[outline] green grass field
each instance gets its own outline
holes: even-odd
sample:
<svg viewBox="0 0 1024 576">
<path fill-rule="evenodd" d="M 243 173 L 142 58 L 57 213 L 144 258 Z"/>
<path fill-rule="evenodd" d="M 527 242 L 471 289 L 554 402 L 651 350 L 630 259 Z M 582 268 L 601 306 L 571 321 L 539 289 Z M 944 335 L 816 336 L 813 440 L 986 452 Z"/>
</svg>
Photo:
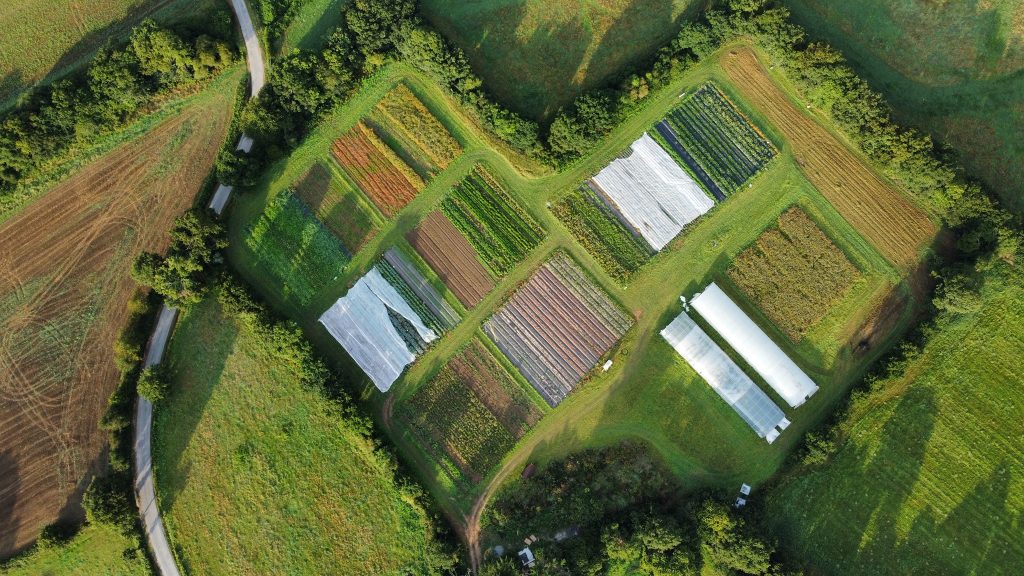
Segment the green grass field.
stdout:
<svg viewBox="0 0 1024 576">
<path fill-rule="evenodd" d="M 397 243 L 476 166 L 483 164 L 546 232 L 543 242 L 507 273 L 458 326 L 429 348 L 395 385 L 390 394 L 402 402 L 427 381 L 470 340 L 479 336 L 482 322 L 556 250 L 565 250 L 591 273 L 597 283 L 638 319 L 617 350 L 611 371 L 594 376 L 524 436 L 495 472 L 482 480 L 483 489 L 516 474 L 528 462 L 545 462 L 583 448 L 639 438 L 648 441 L 687 487 L 761 482 L 772 476 L 804 432 L 827 414 L 860 376 L 867 363 L 883 351 L 908 322 L 913 305 L 874 324 L 874 313 L 889 296 L 899 299 L 911 297 L 900 276 L 873 247 L 844 220 L 799 171 L 789 147 L 779 141 L 780 156 L 746 186 L 695 224 L 633 276 L 627 288 L 607 273 L 548 207 L 617 155 L 676 104 L 679 92 L 712 80 L 729 92 L 724 74 L 710 61 L 651 99 L 650 104 L 630 118 L 595 149 L 592 156 L 563 173 L 546 175 L 521 157 L 496 152 L 491 139 L 478 132 L 446 94 L 404 64 L 385 67 L 355 97 L 326 120 L 290 158 L 274 165 L 252 194 L 238 197 L 230 223 L 229 260 L 277 309 L 300 322 L 308 336 L 378 414 L 395 445 L 453 520 L 460 522 L 474 500 L 458 490 L 428 452 L 409 441 L 402 425 L 389 418 L 391 407 L 316 320 L 389 247 Z M 732 287 L 730 292 L 823 387 L 809 402 L 789 414 L 795 424 L 771 446 L 755 435 L 656 333 L 680 310 L 679 295 L 690 295 L 713 279 L 730 289 L 726 272 L 732 260 L 795 203 L 808 213 L 862 274 L 846 296 L 795 345 Z M 397 82 L 405 82 L 463 145 L 464 153 L 434 179 L 354 257 L 345 272 L 322 288 L 305 306 L 282 296 L 282 290 L 240 240 L 251 222 L 262 213 L 269 197 L 284 189 L 329 154 L 332 139 L 362 118 Z M 739 106 L 771 135 L 774 127 L 734 97 Z M 872 348 L 859 354 L 854 348 L 867 334 Z"/>
<path fill-rule="evenodd" d="M 170 398 L 156 410 L 154 460 L 160 505 L 174 549 L 187 574 L 270 574 L 285 568 L 291 573 L 424 574 L 425 549 L 431 544 L 430 524 L 423 509 L 395 482 L 389 459 L 374 451 L 373 443 L 356 430 L 320 392 L 306 388 L 263 338 L 224 316 L 215 300 L 209 298 L 180 319 L 169 350 L 168 361 L 172 375 Z"/>
<path fill-rule="evenodd" d="M 224 5 L 218 0 L 61 0 L 20 0 L 0 3 L 0 78 L 0 110 L 10 105 L 21 90 L 42 79 L 53 80 L 84 64 L 93 52 L 110 39 L 126 36 L 132 27 L 148 16 L 165 23 L 202 21 L 215 11 L 222 10 Z"/>
<path fill-rule="evenodd" d="M 793 567 L 806 564 L 808 574 L 1019 574 L 1024 562 L 1024 543 L 1019 536 L 1024 513 L 1024 428 L 1020 359 L 1024 354 L 1024 274 L 1001 267 L 987 277 L 982 293 L 985 305 L 978 313 L 941 322 L 937 334 L 909 366 L 906 376 L 883 381 L 840 427 L 846 440 L 831 461 L 818 467 L 799 469 L 783 479 L 766 504 L 777 537 Z"/>
<path fill-rule="evenodd" d="M 846 54 L 860 75 L 886 96 L 895 109 L 899 120 L 923 129 L 954 149 L 969 170 L 988 184 L 1012 210 L 1024 214 L 1024 165 L 1019 161 L 1024 151 L 1024 72 L 1024 5 L 1015 0 L 995 0 L 984 2 L 922 2 L 918 0 L 868 0 L 860 2 L 834 2 L 826 0 L 785 0 L 797 19 L 814 36 L 826 40 Z"/>
<path fill-rule="evenodd" d="M 699 3 L 690 0 L 489 0 L 474 2 L 455 0 L 422 0 L 421 10 L 426 18 L 466 52 L 474 69 L 499 101 L 525 116 L 538 120 L 549 119 L 584 90 L 600 86 L 646 58 L 675 34 L 682 22 Z"/>
<path fill-rule="evenodd" d="M 85 525 L 68 543 L 39 547 L 0 567 L 0 574 L 7 576 L 147 576 L 152 573 L 144 552 L 138 548 L 136 543 L 123 536 L 118 529 L 107 525 Z"/>
</svg>

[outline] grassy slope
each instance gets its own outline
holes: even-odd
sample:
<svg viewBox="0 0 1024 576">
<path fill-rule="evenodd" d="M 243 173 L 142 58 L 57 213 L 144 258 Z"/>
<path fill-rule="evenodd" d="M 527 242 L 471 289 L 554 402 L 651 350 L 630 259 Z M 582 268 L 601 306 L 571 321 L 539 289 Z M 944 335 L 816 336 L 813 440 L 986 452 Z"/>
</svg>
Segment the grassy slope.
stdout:
<svg viewBox="0 0 1024 576">
<path fill-rule="evenodd" d="M 139 550 L 115 528 L 104 525 L 89 525 L 84 527 L 71 541 L 65 544 L 37 549 L 11 562 L 0 570 L 6 576 L 30 576 L 49 575 L 74 576 L 139 576 L 151 574 L 149 562 L 142 553 L 138 553 L 126 558 L 124 552 L 128 550 Z"/>
<path fill-rule="evenodd" d="M 359 435 L 318 391 L 304 389 L 293 373 L 276 361 L 257 337 L 224 316 L 211 298 L 180 319 L 169 352 L 173 391 L 167 403 L 158 408 L 155 426 L 155 473 L 158 480 L 160 503 L 170 536 L 184 566 L 196 574 L 270 574 L 286 566 L 294 574 L 337 572 L 343 567 L 352 573 L 382 574 L 417 565 L 428 539 L 426 516 L 398 489 L 384 460 L 373 452 L 372 443 Z"/>
<path fill-rule="evenodd" d="M 986 2 L 922 2 L 918 0 L 867 0 L 860 2 L 834 2 L 826 0 L 785 0 L 797 18 L 816 37 L 825 39 L 844 52 L 860 74 L 887 97 L 900 119 L 929 132 L 958 152 L 967 169 L 988 183 L 1011 209 L 1024 214 L 1024 165 L 1020 161 L 1024 149 L 1024 63 L 1024 5 L 1015 0 L 997 0 Z"/>
<path fill-rule="evenodd" d="M 1019 537 L 1024 510 L 1024 429 L 1020 360 L 1024 352 L 1024 275 L 1003 270 L 989 276 L 983 294 L 986 303 L 981 312 L 946 323 L 908 370 L 909 376 L 888 381 L 842 426 L 847 440 L 832 461 L 822 467 L 802 470 L 785 479 L 768 500 L 768 518 L 773 518 L 779 540 L 795 564 L 806 562 L 810 573 L 849 574 L 875 573 L 1018 574 L 1024 563 L 1024 544 Z"/>
<path fill-rule="evenodd" d="M 300 321 L 311 338 L 356 385 L 363 398 L 383 409 L 383 399 L 315 320 L 389 246 L 395 243 L 443 198 L 446 191 L 465 176 L 475 163 L 483 160 L 548 233 L 545 242 L 465 316 L 465 320 L 420 359 L 392 389 L 400 398 L 409 395 L 479 330 L 480 323 L 555 249 L 565 248 L 595 276 L 596 280 L 628 309 L 640 315 L 638 326 L 627 335 L 611 371 L 594 378 L 536 426 L 504 463 L 505 474 L 528 462 L 555 458 L 584 446 L 601 445 L 639 436 L 649 440 L 688 485 L 762 481 L 772 474 L 803 431 L 824 416 L 857 378 L 867 359 L 852 356 L 849 340 L 871 310 L 900 279 L 889 264 L 843 220 L 797 170 L 790 151 L 780 140 L 781 156 L 748 187 L 716 209 L 638 273 L 626 289 L 609 277 L 545 206 L 608 162 L 669 109 L 681 89 L 697 86 L 711 77 L 728 89 L 721 70 L 708 63 L 662 93 L 597 147 L 591 156 L 562 173 L 539 178 L 523 176 L 518 159 L 497 154 L 441 91 L 404 66 L 390 66 L 369 82 L 364 90 L 327 120 L 290 159 L 273 167 L 255 193 L 239 197 L 232 213 L 230 261 L 283 312 Z M 656 334 L 679 309 L 678 295 L 692 293 L 712 278 L 721 279 L 731 258 L 748 245 L 792 203 L 799 202 L 863 271 L 866 279 L 795 351 L 800 362 L 823 383 L 822 392 L 795 412 L 794 426 L 771 447 L 756 437 Z M 269 195 L 287 187 L 328 151 L 332 138 L 363 116 L 392 85 L 404 79 L 464 145 L 465 154 L 435 178 L 413 202 L 360 252 L 343 274 L 306 308 L 286 299 L 252 259 L 241 241 L 247 224 L 261 212 Z M 413 462 L 434 494 L 454 517 L 466 512 L 472 499 L 455 495 L 430 460 L 396 430 L 391 434 L 402 452 Z M 886 347 L 887 334 L 881 336 L 872 355 Z M 776 331 L 776 340 L 784 344 L 785 337 Z"/>
<path fill-rule="evenodd" d="M 162 22 L 191 21 L 221 6 L 217 0 L 60 0 L 11 0 L 0 4 L 0 30 L 4 31 L 0 38 L 0 109 L 10 104 L 21 90 L 43 78 L 54 79 L 85 63 L 93 52 L 102 46 L 108 39 L 123 36 L 136 24 L 146 17 L 152 17 Z"/>
<path fill-rule="evenodd" d="M 424 16 L 467 53 L 475 71 L 482 76 L 488 89 L 503 103 L 515 111 L 534 119 L 549 118 L 581 92 L 615 78 L 632 65 L 641 61 L 673 36 L 689 9 L 699 3 L 687 0 L 487 0 L 476 2 L 457 0 L 422 0 L 421 7 Z"/>
</svg>

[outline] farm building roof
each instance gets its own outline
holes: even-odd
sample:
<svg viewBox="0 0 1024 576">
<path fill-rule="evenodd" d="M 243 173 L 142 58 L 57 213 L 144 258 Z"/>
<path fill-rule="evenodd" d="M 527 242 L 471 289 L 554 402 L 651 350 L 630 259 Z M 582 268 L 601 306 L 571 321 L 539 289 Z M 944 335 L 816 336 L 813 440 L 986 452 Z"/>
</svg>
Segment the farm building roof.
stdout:
<svg viewBox="0 0 1024 576">
<path fill-rule="evenodd" d="M 818 390 L 818 386 L 783 352 L 779 346 L 756 325 L 715 283 L 711 283 L 703 292 L 696 295 L 690 300 L 690 304 L 726 341 L 791 407 L 797 407 Z"/>
<path fill-rule="evenodd" d="M 431 342 L 437 338 L 437 334 L 429 328 L 400 294 L 374 267 L 355 284 L 346 295 L 338 300 L 318 319 L 381 391 L 386 392 L 406 367 L 415 360 L 415 353 L 411 350 L 392 320 L 391 314 L 397 314 L 409 322 L 423 342 Z"/>
<path fill-rule="evenodd" d="M 591 186 L 607 202 L 656 250 L 660 250 L 676 236 L 685 225 L 710 210 L 714 203 L 703 190 L 673 159 L 658 143 L 646 133 L 632 144 L 628 156 L 614 160 L 591 180 Z"/>
<path fill-rule="evenodd" d="M 660 332 L 662 336 L 694 369 L 751 427 L 760 437 L 773 440 L 779 434 L 775 428 L 785 419 L 784 413 L 684 311 Z"/>
</svg>

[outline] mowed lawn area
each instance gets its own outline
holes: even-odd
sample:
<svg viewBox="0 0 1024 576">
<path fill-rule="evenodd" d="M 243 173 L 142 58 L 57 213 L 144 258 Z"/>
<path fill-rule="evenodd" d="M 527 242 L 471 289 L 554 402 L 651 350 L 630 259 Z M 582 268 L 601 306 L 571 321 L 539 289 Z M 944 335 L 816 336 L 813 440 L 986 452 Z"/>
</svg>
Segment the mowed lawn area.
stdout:
<svg viewBox="0 0 1024 576">
<path fill-rule="evenodd" d="M 84 525 L 68 543 L 47 546 L 43 545 L 1 567 L 0 572 L 6 576 L 44 576 L 49 575 L 72 576 L 149 576 L 152 572 L 144 551 L 121 533 L 119 528 L 101 524 Z"/>
<path fill-rule="evenodd" d="M 1024 149 L 1024 73 L 1024 4 L 1016 0 L 992 0 L 984 2 L 922 2 L 918 0 L 864 0 L 857 2 L 836 2 L 829 0 L 785 0 L 797 19 L 814 37 L 830 42 L 847 56 L 859 74 L 885 95 L 900 119 L 933 134 L 937 139 L 951 146 L 974 175 L 981 178 L 1017 213 L 1024 213 L 1024 164 L 1019 161 Z"/>
<path fill-rule="evenodd" d="M 471 2 L 460 0 L 421 0 L 421 11 L 426 18 L 467 53 L 473 68 L 501 103 L 530 118 L 540 120 L 549 119 L 582 92 L 617 77 L 630 66 L 646 58 L 675 34 L 682 23 L 700 3 L 689 0 L 490 0 Z"/>
<path fill-rule="evenodd" d="M 0 84 L 0 110 L 12 103 L 19 91 L 42 79 L 59 77 L 87 61 L 90 55 L 110 39 L 127 35 L 132 27 L 150 16 L 162 23 L 201 22 L 213 11 L 223 7 L 219 0 L 13 0 L 0 3 Z"/>
<path fill-rule="evenodd" d="M 226 316 L 212 296 L 180 318 L 170 346 L 171 394 L 156 411 L 154 461 L 161 510 L 177 555 L 188 572 L 199 574 L 271 574 L 286 567 L 290 573 L 427 574 L 424 557 L 433 535 L 425 511 L 395 481 L 391 462 L 318 391 L 304 387 L 293 367 L 261 336 Z"/>
<path fill-rule="evenodd" d="M 996 271 L 987 274 L 981 311 L 940 322 L 940 330 L 907 369 L 906 376 L 881 381 L 840 428 L 846 440 L 832 460 L 818 467 L 798 469 L 771 492 L 766 514 L 792 568 L 806 564 L 808 574 L 1020 574 L 1024 563 L 1024 541 L 1020 538 L 1024 507 L 1024 397 L 1020 362 L 1024 349 L 1024 274 L 1001 265 Z"/>
</svg>

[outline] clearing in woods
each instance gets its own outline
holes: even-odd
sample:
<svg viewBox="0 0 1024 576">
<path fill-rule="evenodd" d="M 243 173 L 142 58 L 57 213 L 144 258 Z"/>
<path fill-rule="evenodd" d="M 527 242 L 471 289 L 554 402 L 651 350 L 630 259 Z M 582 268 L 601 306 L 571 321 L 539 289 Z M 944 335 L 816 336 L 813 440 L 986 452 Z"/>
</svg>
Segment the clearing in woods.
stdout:
<svg viewBox="0 0 1024 576">
<path fill-rule="evenodd" d="M 0 3 L 0 84 L 0 110 L 12 104 L 18 93 L 39 80 L 54 80 L 87 62 L 90 55 L 110 39 L 125 35 L 147 16 L 166 24 L 177 23 L 201 22 L 213 11 L 223 9 L 220 0 L 11 0 Z"/>
<path fill-rule="evenodd" d="M 812 37 L 824 39 L 842 51 L 860 75 L 887 98 L 899 120 L 918 127 L 954 149 L 971 172 L 986 182 L 1008 207 L 1024 214 L 1024 163 L 1020 162 L 1024 147 L 1024 43 L 1024 4 L 1018 0 L 997 0 L 949 2 L 925 2 L 918 0 L 861 0 L 857 2 L 836 2 L 828 0 L 785 0 L 799 23 L 806 27 Z"/>
<path fill-rule="evenodd" d="M 899 192 L 880 178 L 859 158 L 822 126 L 794 105 L 760 64 L 752 49 L 744 47 L 729 51 L 721 59 L 721 65 L 733 83 L 755 108 L 765 115 L 784 136 L 791 147 L 802 172 L 850 223 L 898 267 L 907 270 L 917 265 L 920 251 L 926 247 L 936 235 L 937 229 L 927 216 Z"/>
<path fill-rule="evenodd" d="M 987 275 L 980 295 L 985 304 L 978 312 L 942 318 L 930 341 L 908 365 L 905 375 L 879 381 L 840 425 L 840 449 L 827 463 L 801 467 L 784 477 L 767 501 L 767 517 L 791 567 L 804 567 L 807 574 L 957 574 L 1018 575 L 1024 559 L 1024 541 L 1019 537 L 1024 510 L 1024 429 L 1020 359 L 1024 353 L 1024 274 L 1001 263 Z M 813 501 L 831 505 L 807 505 Z"/>
<path fill-rule="evenodd" d="M 549 119 L 581 93 L 616 77 L 629 67 L 643 60 L 675 35 L 683 21 L 700 3 L 689 0 L 499 0 L 468 2 L 461 0 L 422 0 L 421 11 L 442 33 L 465 51 L 475 71 L 482 76 L 486 86 L 502 102 L 515 111 L 535 120 Z"/>
<path fill-rule="evenodd" d="M 222 77 L 174 117 L 159 124 L 139 138 L 90 163 L 0 226 L 0 438 L 4 438 L 4 472 L 0 477 L 0 508 L 4 513 L 0 529 L 0 556 L 5 556 L 34 540 L 43 526 L 59 518 L 76 518 L 83 480 L 97 467 L 106 436 L 97 423 L 119 378 L 111 349 L 127 316 L 124 304 L 137 287 L 128 272 L 139 251 L 164 249 L 172 221 L 190 205 L 210 171 L 227 132 L 239 73 Z"/>
</svg>

